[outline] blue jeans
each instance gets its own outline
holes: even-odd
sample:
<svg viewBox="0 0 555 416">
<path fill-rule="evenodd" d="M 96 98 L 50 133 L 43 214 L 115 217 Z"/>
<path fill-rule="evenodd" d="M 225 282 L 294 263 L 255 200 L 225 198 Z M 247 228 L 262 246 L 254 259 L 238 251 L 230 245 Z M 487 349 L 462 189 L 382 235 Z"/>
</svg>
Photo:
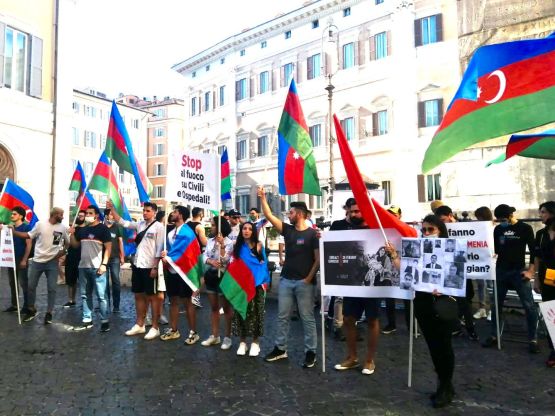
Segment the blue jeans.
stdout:
<svg viewBox="0 0 555 416">
<path fill-rule="evenodd" d="M 120 280 L 120 262 L 119 258 L 111 258 L 108 263 L 107 272 L 108 277 L 110 277 L 106 279 L 106 290 L 107 298 L 110 298 L 110 281 L 111 279 L 112 299 L 113 309 L 119 309 L 120 305 L 120 295 L 121 291 Z"/>
<path fill-rule="evenodd" d="M 317 344 L 317 333 L 314 312 L 314 296 L 315 286 L 312 284 L 307 284 L 300 280 L 292 280 L 282 276 L 279 283 L 278 302 L 278 324 L 276 340 L 276 346 L 280 349 L 286 351 L 290 324 L 290 318 L 295 301 L 298 306 L 298 310 L 303 326 L 304 336 L 305 352 L 309 351 L 316 352 Z"/>
<path fill-rule="evenodd" d="M 92 322 L 93 299 L 92 298 L 94 289 L 96 288 L 97 298 L 99 305 L 101 322 L 108 322 L 107 315 L 106 284 L 106 273 L 98 276 L 96 268 L 79 268 L 79 284 L 82 301 L 83 322 Z"/>
<path fill-rule="evenodd" d="M 520 270 L 507 270 L 498 268 L 496 271 L 497 293 L 497 299 L 500 316 L 502 319 L 502 311 L 507 292 L 510 286 L 516 291 L 519 297 L 526 314 L 528 334 L 528 340 L 532 341 L 537 339 L 538 314 L 534 303 L 531 284 L 529 280 L 523 280 Z M 491 312 L 492 310 L 491 331 L 492 336 L 496 336 L 496 311 L 494 305 L 494 300 L 492 296 Z"/>
<path fill-rule="evenodd" d="M 28 305 L 30 309 L 36 310 L 35 301 L 36 303 L 36 290 L 40 276 L 44 273 L 47 280 L 47 290 L 48 294 L 47 299 L 47 311 L 52 312 L 55 304 L 57 284 L 58 272 L 58 260 L 57 258 L 44 263 L 40 263 L 33 261 L 29 261 L 28 272 Z"/>
</svg>

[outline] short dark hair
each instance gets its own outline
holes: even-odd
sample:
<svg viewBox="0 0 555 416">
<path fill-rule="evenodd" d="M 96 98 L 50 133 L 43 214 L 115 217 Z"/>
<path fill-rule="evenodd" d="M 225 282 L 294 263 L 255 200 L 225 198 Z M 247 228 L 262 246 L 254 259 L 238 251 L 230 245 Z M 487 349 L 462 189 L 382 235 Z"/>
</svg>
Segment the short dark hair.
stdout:
<svg viewBox="0 0 555 416">
<path fill-rule="evenodd" d="M 158 211 L 158 206 L 153 202 L 145 202 L 143 205 L 143 207 L 151 207 L 154 212 Z"/>
<path fill-rule="evenodd" d="M 81 213 L 86 214 L 86 210 L 82 209 L 80 209 L 78 213 L 79 215 Z"/>
<path fill-rule="evenodd" d="M 156 211 L 155 219 L 160 222 L 164 219 L 165 215 L 165 211 L 158 211 L 157 213 Z"/>
<path fill-rule="evenodd" d="M 474 215 L 478 221 L 493 221 L 493 216 L 492 212 L 489 207 L 485 206 L 483 206 L 478 208 L 474 211 Z"/>
<path fill-rule="evenodd" d="M 23 217 L 24 220 L 26 216 L 26 212 L 24 208 L 20 206 L 15 206 L 12 210 L 12 212 L 15 212 Z"/>
<path fill-rule="evenodd" d="M 249 212 L 252 211 L 254 211 L 259 214 L 261 212 L 255 207 L 251 208 L 250 208 Z"/>
<path fill-rule="evenodd" d="M 299 211 L 306 217 L 308 212 L 308 209 L 306 203 L 302 201 L 295 201 L 290 203 L 290 207 Z"/>
<path fill-rule="evenodd" d="M 515 208 L 510 206 L 506 204 L 499 204 L 494 210 L 494 216 L 498 219 L 509 218 L 516 210 Z"/>
<path fill-rule="evenodd" d="M 197 217 L 199 215 L 203 212 L 203 208 L 197 207 L 193 207 L 191 213 L 193 217 Z"/>
<path fill-rule="evenodd" d="M 546 201 L 539 205 L 539 210 L 543 209 L 542 208 L 549 212 L 550 214 L 555 216 L 555 201 Z"/>
<path fill-rule="evenodd" d="M 100 211 L 98 207 L 94 205 L 89 205 L 87 208 L 87 210 L 94 210 L 94 211 L 96 215 L 100 215 Z"/>
<path fill-rule="evenodd" d="M 349 208 L 354 205 L 358 205 L 355 199 L 356 198 L 350 197 L 352 198 L 348 198 L 345 204 L 345 207 Z"/>
<path fill-rule="evenodd" d="M 453 212 L 451 208 L 448 206 L 444 205 L 439 207 L 435 210 L 435 215 L 439 217 L 444 216 L 448 216 L 453 214 Z"/>
<path fill-rule="evenodd" d="M 103 210 L 105 216 L 109 215 L 111 211 L 111 209 L 109 208 L 105 208 L 104 211 Z"/>
<path fill-rule="evenodd" d="M 439 218 L 438 216 L 434 214 L 430 214 L 425 217 L 422 221 L 423 224 L 425 222 L 434 225 L 439 231 L 439 238 L 447 238 L 448 234 L 446 226 Z"/>
<path fill-rule="evenodd" d="M 181 205 L 178 205 L 173 209 L 179 212 L 179 215 L 181 215 L 183 219 L 183 221 L 185 221 L 189 218 L 190 214 L 190 212 L 188 208 Z M 193 210 L 195 209 L 194 207 Z"/>
</svg>

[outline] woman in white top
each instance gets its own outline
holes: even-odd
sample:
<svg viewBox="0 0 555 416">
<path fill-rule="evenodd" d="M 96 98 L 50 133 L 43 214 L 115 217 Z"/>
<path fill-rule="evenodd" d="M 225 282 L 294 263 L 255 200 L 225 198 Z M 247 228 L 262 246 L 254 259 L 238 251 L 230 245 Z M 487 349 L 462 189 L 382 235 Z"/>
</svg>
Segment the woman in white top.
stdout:
<svg viewBox="0 0 555 416">
<path fill-rule="evenodd" d="M 232 346 L 231 335 L 231 325 L 233 314 L 233 309 L 229 303 L 222 294 L 219 285 L 228 264 L 233 251 L 234 242 L 227 237 L 231 231 L 230 223 L 222 217 L 214 217 L 211 221 L 211 236 L 208 240 L 204 254 L 205 272 L 204 276 L 205 286 L 211 309 L 211 335 L 201 343 L 204 346 L 211 346 L 221 343 L 219 333 L 220 307 L 224 309 L 225 325 L 225 335 L 221 347 L 224 350 L 228 350 Z M 221 221 L 220 227 L 218 228 L 219 221 Z"/>
</svg>

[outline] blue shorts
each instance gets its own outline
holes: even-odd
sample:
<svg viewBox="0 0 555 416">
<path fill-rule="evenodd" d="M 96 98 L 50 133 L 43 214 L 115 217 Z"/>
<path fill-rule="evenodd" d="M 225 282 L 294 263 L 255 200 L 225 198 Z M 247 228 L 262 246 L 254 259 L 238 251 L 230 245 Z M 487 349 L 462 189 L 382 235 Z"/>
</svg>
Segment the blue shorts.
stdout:
<svg viewBox="0 0 555 416">
<path fill-rule="evenodd" d="M 343 315 L 346 316 L 353 317 L 357 320 L 361 318 L 363 310 L 367 319 L 377 319 L 379 315 L 379 310 L 380 300 L 372 298 L 365 298 L 343 297 Z"/>
</svg>

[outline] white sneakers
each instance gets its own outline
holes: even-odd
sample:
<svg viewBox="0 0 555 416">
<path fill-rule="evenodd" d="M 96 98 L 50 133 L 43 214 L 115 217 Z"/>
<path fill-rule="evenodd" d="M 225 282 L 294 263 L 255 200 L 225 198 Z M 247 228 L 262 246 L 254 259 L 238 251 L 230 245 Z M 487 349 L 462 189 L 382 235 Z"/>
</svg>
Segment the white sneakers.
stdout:
<svg viewBox="0 0 555 416">
<path fill-rule="evenodd" d="M 146 332 L 145 327 L 146 326 L 142 326 L 142 327 L 136 324 L 131 328 L 131 329 L 125 332 L 125 335 L 130 336 L 138 335 L 139 334 L 143 334 Z"/>
<path fill-rule="evenodd" d="M 152 327 L 151 327 L 147 334 L 144 337 L 145 340 L 151 340 L 159 337 L 160 336 L 160 332 L 159 329 Z"/>
<path fill-rule="evenodd" d="M 210 346 L 220 344 L 220 337 L 218 336 L 216 337 L 212 335 L 210 335 L 207 339 L 201 342 L 201 345 L 204 346 Z"/>
<path fill-rule="evenodd" d="M 249 352 L 249 356 L 251 357 L 255 357 L 259 355 L 260 351 L 260 347 L 258 343 L 254 343 L 254 341 L 251 345 Z"/>
<path fill-rule="evenodd" d="M 249 356 L 251 357 L 255 357 L 259 355 L 260 351 L 260 347 L 258 343 L 253 342 L 250 347 L 249 352 Z M 246 352 L 248 348 L 246 343 L 245 342 L 241 342 L 237 351 L 237 356 L 242 356 L 246 355 Z M 222 348 L 223 350 L 223 346 L 222 344 Z"/>
<path fill-rule="evenodd" d="M 485 309 L 486 308 L 479 308 L 477 312 L 473 315 L 473 318 L 478 320 L 479 319 L 483 319 L 487 317 L 487 313 Z"/>
<path fill-rule="evenodd" d="M 222 351 L 223 350 L 227 350 L 230 349 L 232 345 L 232 341 L 231 338 L 227 337 L 224 337 L 223 342 L 221 346 Z"/>
<path fill-rule="evenodd" d="M 239 347 L 236 353 L 238 356 L 242 356 L 246 355 L 247 348 L 247 344 L 244 342 L 240 342 Z"/>
</svg>

